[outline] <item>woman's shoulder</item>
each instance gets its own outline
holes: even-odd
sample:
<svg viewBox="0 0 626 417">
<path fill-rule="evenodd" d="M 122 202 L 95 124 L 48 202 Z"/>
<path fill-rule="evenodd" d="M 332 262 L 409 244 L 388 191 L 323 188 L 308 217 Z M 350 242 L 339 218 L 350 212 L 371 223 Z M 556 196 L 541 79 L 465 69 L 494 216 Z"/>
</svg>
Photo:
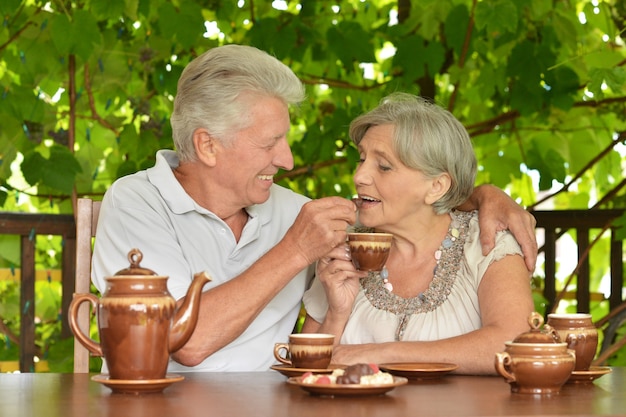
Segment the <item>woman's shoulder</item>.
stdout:
<svg viewBox="0 0 626 417">
<path fill-rule="evenodd" d="M 482 251 L 482 246 L 479 238 L 481 231 L 478 219 L 478 211 L 472 212 L 459 212 L 453 213 L 460 217 L 468 222 L 467 235 L 465 242 L 464 249 L 466 262 L 470 264 L 486 263 L 488 264 L 499 260 L 508 255 L 522 255 L 521 248 L 509 230 L 501 230 L 496 232 L 495 243 L 494 247 L 488 254 L 484 255 Z"/>
</svg>

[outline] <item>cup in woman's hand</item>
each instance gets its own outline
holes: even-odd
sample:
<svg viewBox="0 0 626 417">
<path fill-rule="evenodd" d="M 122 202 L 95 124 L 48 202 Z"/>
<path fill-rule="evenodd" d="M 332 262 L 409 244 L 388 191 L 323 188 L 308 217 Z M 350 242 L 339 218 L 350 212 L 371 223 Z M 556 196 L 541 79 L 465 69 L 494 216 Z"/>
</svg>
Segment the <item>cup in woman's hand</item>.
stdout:
<svg viewBox="0 0 626 417">
<path fill-rule="evenodd" d="M 350 250 L 352 262 L 356 269 L 363 271 L 381 271 L 389 255 L 393 235 L 388 233 L 348 233 L 348 243 Z"/>
</svg>

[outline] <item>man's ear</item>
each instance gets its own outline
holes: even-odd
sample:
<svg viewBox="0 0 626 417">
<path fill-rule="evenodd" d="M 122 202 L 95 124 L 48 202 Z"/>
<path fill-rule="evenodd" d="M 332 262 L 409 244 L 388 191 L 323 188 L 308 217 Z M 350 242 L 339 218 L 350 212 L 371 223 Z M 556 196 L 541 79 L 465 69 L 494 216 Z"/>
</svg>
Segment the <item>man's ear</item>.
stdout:
<svg viewBox="0 0 626 417">
<path fill-rule="evenodd" d="M 431 188 L 426 197 L 427 204 L 432 204 L 437 201 L 447 193 L 451 186 L 452 181 L 450 175 L 447 173 L 443 173 L 437 177 L 432 180 L 431 184 Z"/>
<path fill-rule="evenodd" d="M 218 149 L 217 149 L 220 144 L 216 139 L 212 137 L 206 129 L 199 128 L 194 131 L 193 136 L 193 141 L 196 154 L 199 161 L 210 166 L 214 166 L 216 162 L 216 158 Z"/>
</svg>

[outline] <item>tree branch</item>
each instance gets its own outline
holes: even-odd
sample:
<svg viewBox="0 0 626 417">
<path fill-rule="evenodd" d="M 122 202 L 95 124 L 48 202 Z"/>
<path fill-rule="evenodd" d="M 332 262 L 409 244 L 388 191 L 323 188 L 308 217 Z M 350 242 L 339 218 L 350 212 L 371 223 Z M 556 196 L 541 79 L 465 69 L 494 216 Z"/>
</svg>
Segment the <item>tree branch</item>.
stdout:
<svg viewBox="0 0 626 417">
<path fill-rule="evenodd" d="M 0 45 L 0 53 L 10 44 L 16 39 L 30 26 L 35 24 L 35 22 L 29 20 L 26 24 L 15 32 L 4 44 Z M 24 2 L 21 3 L 19 12 L 15 13 L 16 18 L 22 11 L 25 6 Z M 37 9 L 33 15 L 36 15 L 41 12 L 41 8 L 37 8 Z"/>
<path fill-rule="evenodd" d="M 465 36 L 463 45 L 459 59 L 458 64 L 459 68 L 463 68 L 466 59 L 470 44 L 471 39 L 471 35 L 473 31 L 474 25 L 474 17 L 477 0 L 472 0 L 472 7 L 469 18 L 468 25 Z M 452 112 L 455 104 L 457 95 L 459 90 L 459 81 L 454 86 L 448 105 L 448 110 Z"/>
<path fill-rule="evenodd" d="M 108 122 L 99 115 L 97 111 L 93 94 L 90 77 L 89 64 L 85 62 L 84 71 L 84 79 L 85 89 L 87 93 L 88 97 L 89 106 L 91 110 L 92 118 L 106 128 L 112 131 L 117 137 L 119 134 L 115 127 Z"/>
<path fill-rule="evenodd" d="M 558 190 L 554 193 L 546 196 L 528 207 L 529 210 L 531 210 L 535 207 L 544 202 L 554 197 L 559 194 L 568 190 L 570 186 L 574 184 L 578 179 L 582 177 L 584 173 L 608 154 L 619 144 L 625 140 L 626 140 L 626 132 L 620 132 L 617 138 L 613 141 L 602 151 L 592 159 L 573 176 L 571 180 L 566 183 Z"/>
<path fill-rule="evenodd" d="M 2 333 L 6 335 L 11 342 L 19 346 L 19 337 L 13 333 L 9 327 L 5 324 L 4 320 L 1 316 L 0 319 L 0 333 Z"/>
<path fill-rule="evenodd" d="M 600 207 L 605 204 L 606 204 L 615 197 L 622 188 L 626 187 L 626 179 L 623 179 L 620 183 L 609 192 L 602 197 L 592 208 L 593 209 Z"/>
<path fill-rule="evenodd" d="M 312 173 L 318 169 L 330 166 L 342 164 L 347 162 L 347 158 L 339 158 L 331 160 L 327 161 L 324 161 L 297 168 L 290 171 L 277 176 L 276 181 L 288 178 L 293 178 L 298 176 Z"/>
<path fill-rule="evenodd" d="M 304 78 L 300 77 L 301 82 L 308 85 L 316 85 L 325 84 L 332 87 L 349 89 L 350 90 L 364 91 L 368 91 L 376 89 L 381 87 L 387 84 L 387 82 L 381 83 L 377 83 L 373 85 L 369 86 L 365 85 L 358 85 L 346 82 L 341 80 L 331 79 L 323 77 L 310 74 L 302 74 L 309 78 Z"/>
</svg>

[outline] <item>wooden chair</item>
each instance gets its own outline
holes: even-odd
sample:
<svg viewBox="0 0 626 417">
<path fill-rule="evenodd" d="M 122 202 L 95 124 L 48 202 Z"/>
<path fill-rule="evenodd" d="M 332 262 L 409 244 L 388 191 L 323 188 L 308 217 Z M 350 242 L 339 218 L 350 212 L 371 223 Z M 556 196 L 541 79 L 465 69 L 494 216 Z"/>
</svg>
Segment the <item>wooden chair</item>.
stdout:
<svg viewBox="0 0 626 417">
<path fill-rule="evenodd" d="M 76 211 L 76 259 L 75 282 L 75 293 L 86 293 L 90 292 L 91 278 L 92 240 L 95 236 L 100 208 L 101 202 L 92 200 L 87 198 L 81 198 L 77 200 Z M 89 373 L 89 361 L 90 353 L 75 337 L 74 342 L 74 373 Z M 79 309 L 77 320 L 79 327 L 87 334 L 89 334 L 90 320 L 90 312 L 88 303 L 83 303 Z"/>
</svg>

